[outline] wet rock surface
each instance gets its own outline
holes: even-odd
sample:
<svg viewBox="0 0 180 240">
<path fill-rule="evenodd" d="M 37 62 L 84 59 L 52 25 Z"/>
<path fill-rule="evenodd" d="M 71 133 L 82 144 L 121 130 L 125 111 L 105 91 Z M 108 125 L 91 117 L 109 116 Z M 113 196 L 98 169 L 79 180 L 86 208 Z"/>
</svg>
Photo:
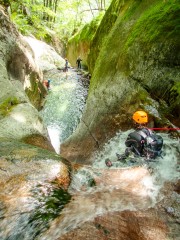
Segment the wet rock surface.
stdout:
<svg viewBox="0 0 180 240">
<path fill-rule="evenodd" d="M 21 239 L 26 240 L 88 239 L 147 240 L 171 239 L 177 240 L 179 231 L 179 183 L 177 179 L 177 164 L 176 157 L 177 153 L 173 153 L 170 145 L 169 154 L 153 171 L 149 171 L 149 167 L 145 166 L 137 167 L 123 166 L 127 169 L 105 169 L 105 164 L 99 169 L 86 166 L 78 166 L 71 176 L 73 180 L 70 186 L 70 180 L 71 165 L 64 159 L 52 152 L 52 148 L 46 139 L 47 133 L 35 109 L 32 110 L 32 116 L 28 118 L 28 109 L 32 108 L 22 89 L 22 82 L 26 79 L 25 85 L 26 93 L 31 101 L 37 108 L 41 105 L 41 101 L 46 92 L 41 83 L 42 76 L 32 60 L 34 56 L 27 43 L 19 44 L 21 40 L 17 31 L 2 13 L 1 17 L 3 25 L 0 30 L 2 41 L 1 46 L 3 58 L 1 71 L 2 103 L 0 120 L 4 127 L 4 120 L 10 125 L 14 119 L 24 134 L 19 134 L 18 128 L 1 129 L 10 135 L 4 135 L 4 137 L 13 137 L 9 139 L 0 139 L 0 239 L 5 240 Z M 161 62 L 153 61 L 159 54 L 159 45 L 155 43 L 155 48 L 149 48 L 149 54 L 154 57 L 142 64 L 143 56 L 133 49 L 140 49 L 132 45 L 128 56 L 131 57 L 130 66 L 126 66 L 126 62 L 119 62 L 119 57 L 112 54 L 115 68 L 108 64 L 113 62 L 108 60 L 100 63 L 101 67 L 93 79 L 102 79 L 103 86 L 98 85 L 98 81 L 93 83 L 91 89 L 91 97 L 87 105 L 89 109 L 82 121 L 81 134 L 72 138 L 72 148 L 66 148 L 66 156 L 76 155 L 80 157 L 79 162 L 84 163 L 87 155 L 99 147 L 99 143 L 108 139 L 120 128 L 126 129 L 129 122 L 126 115 L 130 116 L 133 110 L 130 106 L 128 112 L 119 108 L 119 102 L 127 107 L 129 103 L 135 107 L 139 106 L 133 101 L 140 92 L 141 106 L 146 106 L 148 111 L 158 119 L 158 111 L 159 103 L 147 98 L 148 105 L 144 105 L 144 99 L 148 96 L 146 91 L 149 86 L 153 89 L 153 82 L 163 73 L 170 69 L 155 69 L 157 74 L 153 74 L 156 63 L 161 67 Z M 59 74 L 57 70 L 45 76 L 52 78 L 52 85 L 57 91 L 56 97 L 51 100 L 54 106 L 59 108 L 52 108 L 62 116 L 57 100 L 61 97 L 58 94 L 58 88 L 61 83 L 64 90 L 60 94 L 66 92 L 71 93 L 70 101 L 81 95 L 80 103 L 86 103 L 87 91 L 81 92 L 78 88 L 72 98 L 75 76 L 72 80 L 69 73 L 63 73 L 63 81 L 59 78 Z M 77 114 L 74 119 L 75 112 L 65 115 L 64 121 L 67 126 L 67 120 L 72 120 L 64 132 L 63 140 L 67 138 L 77 127 L 84 105 L 77 109 Z M 22 110 L 21 104 L 28 107 L 25 115 L 27 120 L 31 120 L 30 129 L 23 125 L 24 118 L 19 114 Z M 128 80 L 122 73 L 110 71 L 118 68 L 126 67 L 125 71 L 129 68 L 130 74 Z M 89 87 L 89 79 L 82 72 L 78 72 L 78 76 L 82 76 L 82 81 L 78 79 L 85 87 Z M 65 112 L 69 108 L 65 97 L 61 110 Z M 107 79 L 108 74 L 113 77 L 114 84 L 110 85 Z M 27 144 L 17 141 L 17 133 L 22 137 Z M 131 89 L 135 90 L 131 98 L 124 99 L 124 91 L 127 96 L 131 96 Z M 167 49 L 171 53 L 171 48 L 164 44 L 163 56 Z M 16 98 L 4 100 L 10 92 Z M 28 48 L 30 60 L 25 57 L 24 52 Z M 15 39 L 10 38 L 7 34 L 7 30 L 11 32 Z M 176 74 L 176 69 L 166 77 Z M 135 66 L 134 58 L 138 61 L 137 66 Z M 119 50 L 119 33 L 117 44 Z M 5 48 L 9 54 L 3 53 Z M 152 74 L 155 79 L 151 81 Z M 90 118 L 93 112 L 94 118 Z M 33 120 L 35 115 L 37 121 Z M 47 98 L 51 95 L 50 91 Z M 106 160 L 102 157 L 102 161 Z"/>
<path fill-rule="evenodd" d="M 52 152 L 30 145 L 11 140 L 5 140 L 0 143 L 0 220 L 0 238 L 4 240 L 7 239 L 34 239 L 37 234 L 48 227 L 49 221 L 56 217 L 66 204 L 70 201 L 71 197 L 67 192 L 70 181 L 70 164 L 64 159 Z"/>
<path fill-rule="evenodd" d="M 43 78 L 42 73 L 35 61 L 32 49 L 19 33 L 16 28 L 11 22 L 8 15 L 7 15 L 0 6 L 0 36 L 1 40 L 0 45 L 1 58 L 0 59 L 0 90 L 1 88 L 0 97 L 0 134 L 1 138 L 21 139 L 32 134 L 41 135 L 48 139 L 47 132 L 39 116 L 38 111 L 41 107 L 47 92 L 42 83 Z"/>
<path fill-rule="evenodd" d="M 124 166 L 125 169 L 117 168 L 111 169 L 107 169 L 104 163 L 104 157 L 108 157 L 107 152 L 111 155 L 110 148 L 115 153 L 111 145 L 106 149 L 105 153 L 100 153 L 100 158 L 104 165 L 100 168 L 96 168 L 95 166 L 99 166 L 99 158 L 93 160 L 98 162 L 94 166 L 80 165 L 77 164 L 71 169 L 67 161 L 61 158 L 56 154 L 40 148 L 12 141 L 8 143 L 1 143 L 1 162 L 0 171 L 2 176 L 0 201 L 1 213 L 1 226 L 4 230 L 0 235 L 3 240 L 10 238 L 30 240 L 33 239 L 43 240 L 70 239 L 91 239 L 89 240 L 100 239 L 134 240 L 161 239 L 176 239 L 178 231 L 178 223 L 179 219 L 176 198 L 178 182 L 174 181 L 174 189 L 171 184 L 164 185 L 164 181 L 170 181 L 163 174 L 166 168 L 162 168 L 163 164 L 169 166 L 168 171 L 176 180 L 176 158 L 178 147 L 177 142 L 171 140 L 171 144 L 168 145 L 166 155 L 171 157 L 161 161 L 156 167 L 161 168 L 161 172 L 156 175 L 160 177 L 156 181 L 154 179 L 155 170 L 151 171 L 149 167 L 145 166 L 138 167 Z M 59 83 L 52 82 L 52 88 L 56 88 Z M 72 181 L 70 185 L 69 170 L 71 170 Z M 119 149 L 115 144 L 114 142 L 114 148 Z M 176 149 L 175 154 L 171 149 Z M 37 139 L 37 143 L 42 139 Z M 118 143 L 120 139 L 114 141 Z M 172 165 L 168 165 L 170 160 Z M 65 73 L 62 73 L 65 78 Z"/>
<path fill-rule="evenodd" d="M 56 218 L 50 225 L 50 227 L 44 234 L 40 235 L 40 239 L 59 239 L 63 240 L 68 239 L 112 239 L 119 240 L 130 239 L 134 240 L 161 239 L 170 239 L 174 240 L 178 239 L 179 229 L 180 210 L 179 205 L 179 194 L 176 192 L 178 183 L 176 168 L 174 174 L 169 166 L 169 170 L 174 176 L 174 180 L 168 181 L 171 176 L 166 177 L 166 173 L 163 174 L 163 167 L 159 173 L 158 166 L 154 165 L 150 167 L 146 166 L 108 169 L 98 169 L 87 166 L 75 164 L 72 174 L 72 181 L 69 190 L 72 195 L 71 201 L 62 212 L 61 216 Z"/>
<path fill-rule="evenodd" d="M 121 212 L 115 212 L 109 213 L 103 216 L 96 217 L 93 222 L 89 222 L 84 224 L 75 230 L 59 238 L 59 240 L 72 239 L 76 240 L 79 239 L 98 240 L 105 239 L 109 240 L 113 239 L 120 240 L 152 240 L 167 239 L 167 228 L 166 226 L 156 211 L 152 210 L 142 212 L 133 212 L 127 211 Z"/>
<path fill-rule="evenodd" d="M 164 143 L 164 152 L 163 157 L 152 163 L 147 163 L 142 159 L 137 160 L 133 167 L 129 162 L 114 164 L 114 161 L 117 161 L 116 152 L 124 149 L 124 139 L 126 139 L 128 132 L 119 134 L 106 145 L 102 151 L 98 151 L 98 154 L 92 157 L 93 166 L 84 165 L 83 161 L 79 164 L 73 164 L 72 181 L 68 190 L 72 196 L 71 201 L 68 203 L 59 216 L 51 222 L 48 230 L 40 234 L 38 238 L 43 240 L 54 239 L 115 239 L 119 240 L 130 239 L 134 240 L 139 239 L 143 240 L 146 239 L 176 239 L 179 229 L 177 223 L 179 217 L 174 217 L 172 214 L 179 211 L 172 199 L 167 202 L 171 194 L 174 195 L 174 191 L 172 185 L 177 185 L 177 164 L 179 144 L 177 140 L 169 137 L 165 134 L 163 135 Z M 105 158 L 110 158 L 113 163 L 113 167 L 108 169 L 105 164 Z M 79 151 L 75 146 L 70 153 L 71 154 Z M 165 181 L 173 183 L 165 184 Z M 171 219 L 168 220 L 170 213 Z"/>
</svg>

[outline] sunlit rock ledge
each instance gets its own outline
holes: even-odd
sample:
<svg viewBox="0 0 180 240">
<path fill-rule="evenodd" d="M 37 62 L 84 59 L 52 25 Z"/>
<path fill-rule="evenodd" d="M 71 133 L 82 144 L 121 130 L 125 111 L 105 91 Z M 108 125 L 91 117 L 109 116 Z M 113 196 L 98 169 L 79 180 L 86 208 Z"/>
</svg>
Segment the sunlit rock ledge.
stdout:
<svg viewBox="0 0 180 240">
<path fill-rule="evenodd" d="M 64 68 L 65 62 L 63 58 L 57 53 L 53 47 L 49 45 L 42 41 L 38 40 L 35 38 L 31 36 L 23 36 L 23 38 L 30 46 L 31 47 L 34 54 L 35 60 L 40 69 L 44 72 L 46 72 L 52 69 L 60 68 Z"/>
</svg>

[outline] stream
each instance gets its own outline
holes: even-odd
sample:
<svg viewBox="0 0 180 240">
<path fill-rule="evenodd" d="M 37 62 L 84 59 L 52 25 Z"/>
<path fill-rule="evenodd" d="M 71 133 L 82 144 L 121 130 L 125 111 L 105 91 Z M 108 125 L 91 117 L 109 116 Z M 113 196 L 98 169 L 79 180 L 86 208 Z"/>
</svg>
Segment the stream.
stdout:
<svg viewBox="0 0 180 240">
<path fill-rule="evenodd" d="M 57 174 L 59 167 L 59 162 L 55 160 L 51 160 L 51 156 L 47 156 L 45 161 L 41 159 L 29 160 L 22 162 L 14 157 L 3 159 L 5 168 L 5 164 L 10 162 L 8 168 L 15 172 L 14 166 L 18 166 L 13 178 L 8 181 L 6 185 L 6 189 L 0 196 L 0 239 L 5 240 L 44 240 L 73 239 L 71 235 L 70 239 L 63 236 L 100 216 L 115 211 L 121 212 L 126 210 L 133 211 L 147 210 L 153 207 L 165 197 L 162 191 L 161 191 L 165 183 L 169 181 L 174 182 L 179 176 L 178 161 L 180 152 L 179 145 L 179 140 L 172 137 L 165 133 L 161 134 L 164 140 L 163 153 L 162 158 L 158 158 L 156 162 L 146 162 L 142 159 L 138 159 L 134 162 L 127 161 L 126 163 L 117 162 L 116 153 L 123 153 L 124 149 L 124 142 L 130 130 L 126 132 L 117 132 L 116 136 L 111 139 L 106 143 L 101 151 L 95 153 L 92 157 L 92 166 L 86 165 L 72 172 L 72 181 L 67 192 L 60 188 L 55 184 L 45 180 L 48 178 L 52 178 Z M 57 70 L 53 70 L 48 73 L 46 77 L 51 80 L 49 93 L 46 99 L 45 107 L 41 112 L 42 117 L 48 130 L 52 144 L 57 154 L 61 153 L 60 144 L 73 133 L 79 123 L 85 104 L 88 91 L 87 86 L 81 80 L 81 75 L 71 68 L 68 73 L 61 72 Z M 28 168 L 28 181 L 23 185 L 21 182 L 23 172 L 27 174 Z M 105 159 L 111 159 L 113 166 L 109 169 L 105 164 Z M 100 239 L 115 239 L 120 240 L 117 238 L 103 238 L 102 235 Z M 7 176 L 6 172 L 2 172 L 5 179 Z M 76 239 L 96 239 L 94 238 L 77 238 Z M 13 146 L 9 145 L 9 149 Z M 107 224 L 111 225 L 111 221 Z"/>
<path fill-rule="evenodd" d="M 88 221 L 92 221 L 96 216 L 101 215 L 107 212 L 115 211 L 147 209 L 153 206 L 164 197 L 159 192 L 166 181 L 173 181 L 177 179 L 179 175 L 177 167 L 177 163 L 179 151 L 179 140 L 172 138 L 167 134 L 161 134 L 164 141 L 164 146 L 163 157 L 154 162 L 146 163 L 141 157 L 134 163 L 129 162 L 123 163 L 117 161 L 116 153 L 123 153 L 125 148 L 124 143 L 127 136 L 132 130 L 125 132 L 118 132 L 115 137 L 109 140 L 101 151 L 95 153 L 92 158 L 93 166 L 85 166 L 73 174 L 72 182 L 68 192 L 73 196 L 73 200 L 63 210 L 60 217 L 58 217 L 51 223 L 48 231 L 39 238 L 42 239 L 50 239 L 50 237 L 54 239 L 58 236 L 60 236 Z M 52 82 L 52 91 L 48 97 L 43 116 L 49 130 L 50 134 L 56 132 L 59 140 L 58 144 L 69 136 L 75 129 L 80 119 L 84 107 L 87 94 L 87 88 L 84 88 L 81 81 L 74 72 L 69 72 L 65 79 L 65 73 L 61 74 L 63 80 L 54 79 Z M 113 166 L 109 169 L 105 164 L 105 159 L 111 159 Z M 94 186 L 94 178 L 96 182 L 96 186 Z M 54 106 L 54 102 L 59 103 Z M 60 109 L 57 112 L 56 108 Z"/>
<path fill-rule="evenodd" d="M 76 71 L 72 69 L 72 70 L 66 73 L 59 71 L 55 69 L 48 72 L 46 78 L 51 80 L 50 85 L 50 90 L 48 95 L 46 101 L 45 107 L 41 113 L 45 124 L 47 127 L 52 144 L 56 152 L 60 154 L 60 144 L 68 137 L 69 137 L 76 128 L 80 120 L 84 106 L 85 106 L 85 102 L 87 95 L 87 88 L 80 79 L 82 75 L 78 75 Z"/>
</svg>

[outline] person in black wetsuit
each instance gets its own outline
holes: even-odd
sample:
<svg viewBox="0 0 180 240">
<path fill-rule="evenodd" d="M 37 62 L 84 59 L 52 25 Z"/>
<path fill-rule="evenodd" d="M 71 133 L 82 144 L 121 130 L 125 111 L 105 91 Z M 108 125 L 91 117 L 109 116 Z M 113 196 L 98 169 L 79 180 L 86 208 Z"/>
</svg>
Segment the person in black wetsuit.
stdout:
<svg viewBox="0 0 180 240">
<path fill-rule="evenodd" d="M 158 156 L 161 156 L 162 151 L 161 151 L 163 144 L 163 140 L 161 136 L 156 134 L 146 127 L 146 125 L 148 122 L 148 117 L 146 112 L 142 111 L 136 111 L 133 115 L 133 119 L 136 123 L 136 127 L 135 131 L 129 134 L 125 142 L 126 147 L 127 147 L 124 154 L 116 154 L 117 157 L 119 161 L 124 161 L 132 154 L 136 157 L 143 157 L 146 159 L 154 159 Z M 111 161 L 107 158 L 105 162 L 108 167 L 111 167 L 112 165 Z"/>
<path fill-rule="evenodd" d="M 64 72 L 68 72 L 68 61 L 66 57 L 65 59 L 65 65 Z"/>
<path fill-rule="evenodd" d="M 81 69 L 81 62 L 82 60 L 80 56 L 79 56 L 76 61 L 76 62 L 78 69 Z"/>
</svg>

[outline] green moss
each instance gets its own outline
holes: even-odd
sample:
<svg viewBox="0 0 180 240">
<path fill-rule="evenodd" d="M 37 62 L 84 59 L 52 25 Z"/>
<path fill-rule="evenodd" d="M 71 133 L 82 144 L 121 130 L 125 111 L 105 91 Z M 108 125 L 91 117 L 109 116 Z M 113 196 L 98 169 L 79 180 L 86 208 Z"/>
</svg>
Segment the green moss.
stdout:
<svg viewBox="0 0 180 240">
<path fill-rule="evenodd" d="M 122 21 L 127 21 L 133 16 L 137 9 L 138 8 L 142 7 L 141 6 L 141 5 L 140 1 L 133 1 L 135 2 L 129 1 L 129 6 L 125 12 L 122 18 Z M 140 13 L 140 10 L 139 11 Z"/>
<path fill-rule="evenodd" d="M 102 13 L 92 21 L 84 26 L 82 30 L 80 31 L 70 39 L 69 38 L 69 43 L 75 42 L 78 43 L 81 41 L 90 41 L 92 40 L 97 29 L 99 25 L 104 14 Z"/>
<path fill-rule="evenodd" d="M 29 225 L 34 228 L 33 229 L 33 235 L 36 236 L 43 231 L 49 228 L 49 223 L 54 219 L 60 215 L 60 213 L 66 204 L 71 201 L 71 196 L 68 192 L 61 188 L 56 188 L 52 189 L 53 185 L 51 185 L 51 188 L 47 189 L 47 194 L 44 194 L 43 190 L 45 186 L 41 185 L 38 185 L 33 191 L 37 207 L 36 208 L 29 218 Z"/>
<path fill-rule="evenodd" d="M 177 16 L 180 16 L 180 5 L 176 2 L 178 1 L 170 0 L 165 2 L 163 1 L 158 1 L 157 3 L 152 6 L 142 14 L 134 26 L 127 40 L 125 45 L 125 49 L 127 49 L 136 40 L 146 43 L 149 43 L 158 40 L 165 41 L 163 40 L 170 38 L 173 34 L 173 38 L 175 35 L 178 40 L 180 31 L 179 32 L 180 24 L 180 18 Z"/>
<path fill-rule="evenodd" d="M 77 33 L 71 37 L 68 41 L 68 44 L 70 44 L 74 42 L 78 42 L 79 38 L 79 32 Z"/>
<path fill-rule="evenodd" d="M 170 90 L 169 98 L 169 102 L 170 108 L 173 113 L 176 117 L 180 117 L 180 82 L 176 82 L 172 88 Z"/>
<path fill-rule="evenodd" d="M 90 48 L 90 52 L 88 56 L 88 68 L 91 74 L 92 73 L 96 64 L 96 61 L 100 52 L 102 48 L 102 46 L 106 44 L 107 37 L 115 23 L 120 13 L 120 12 L 124 5 L 123 0 L 113 0 L 110 6 L 107 10 L 104 17 L 103 18 L 92 40 L 92 42 Z"/>
<path fill-rule="evenodd" d="M 140 91 L 138 95 L 139 99 L 142 103 L 149 103 L 150 105 L 151 101 L 150 98 L 147 97 L 149 96 L 147 92 L 143 91 Z"/>
<path fill-rule="evenodd" d="M 18 104 L 19 104 L 19 100 L 15 97 L 9 97 L 0 104 L 0 115 L 4 116 L 8 115 L 8 114 L 12 109 L 12 108 Z"/>
<path fill-rule="evenodd" d="M 177 92 L 178 95 L 180 95 L 180 82 L 176 82 L 173 87 L 172 86 L 171 93 L 173 91 Z"/>
<path fill-rule="evenodd" d="M 40 203 L 41 208 L 38 206 L 33 217 L 33 221 L 40 219 L 43 221 L 48 221 L 57 217 L 66 204 L 71 200 L 71 196 L 68 192 L 61 188 L 57 188 L 53 189 L 53 191 L 48 194 L 50 195 L 45 196 L 42 194 L 41 189 L 42 186 L 40 184 L 40 188 L 36 188 L 34 191 L 35 196 L 34 197 L 38 199 L 39 205 Z M 43 204 L 43 208 L 42 206 Z"/>
</svg>

